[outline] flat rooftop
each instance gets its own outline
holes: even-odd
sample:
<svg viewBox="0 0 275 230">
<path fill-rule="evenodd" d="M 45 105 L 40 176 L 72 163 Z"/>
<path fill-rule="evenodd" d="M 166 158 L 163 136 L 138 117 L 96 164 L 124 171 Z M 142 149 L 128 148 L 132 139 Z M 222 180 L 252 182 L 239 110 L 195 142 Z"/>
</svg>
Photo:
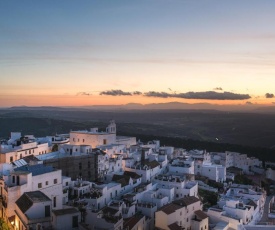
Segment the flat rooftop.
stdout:
<svg viewBox="0 0 275 230">
<path fill-rule="evenodd" d="M 32 173 L 33 176 L 41 175 L 47 173 L 55 171 L 53 167 L 51 166 L 46 166 L 42 164 L 39 164 L 35 165 L 28 165 L 20 167 L 14 169 L 15 172 Z"/>
</svg>

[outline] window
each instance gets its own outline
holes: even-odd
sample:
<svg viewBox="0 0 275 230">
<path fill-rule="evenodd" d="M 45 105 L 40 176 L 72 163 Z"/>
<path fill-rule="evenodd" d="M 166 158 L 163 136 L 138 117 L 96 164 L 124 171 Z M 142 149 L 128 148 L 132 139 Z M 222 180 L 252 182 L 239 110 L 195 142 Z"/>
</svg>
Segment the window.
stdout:
<svg viewBox="0 0 275 230">
<path fill-rule="evenodd" d="M 13 157 L 11 155 L 10 160 L 10 162 L 13 162 Z"/>
<path fill-rule="evenodd" d="M 48 185 L 48 181 L 47 182 L 46 180 L 45 185 Z"/>
<path fill-rule="evenodd" d="M 105 139 L 103 139 L 103 144 L 106 145 L 107 144 L 107 140 Z"/>
<path fill-rule="evenodd" d="M 22 152 L 20 155 L 20 159 L 22 159 Z"/>
<path fill-rule="evenodd" d="M 50 217 L 50 205 L 46 205 L 48 206 L 45 206 L 45 217 Z"/>
<path fill-rule="evenodd" d="M 83 169 L 82 168 L 82 163 L 79 163 L 79 170 Z"/>
<path fill-rule="evenodd" d="M 42 183 L 38 183 L 38 188 L 42 188 Z"/>
<path fill-rule="evenodd" d="M 12 179 L 12 183 L 15 183 L 15 176 L 13 176 Z"/>
<path fill-rule="evenodd" d="M 68 184 L 70 183 L 66 182 L 66 186 L 70 185 Z"/>
<path fill-rule="evenodd" d="M 83 144 L 85 142 L 84 138 L 83 140 Z"/>
<path fill-rule="evenodd" d="M 57 184 L 57 179 L 54 179 L 54 184 Z"/>
<path fill-rule="evenodd" d="M 73 138 L 74 143 L 75 142 L 75 138 Z"/>
<path fill-rule="evenodd" d="M 88 161 L 88 168 L 90 168 L 90 161 Z"/>
<path fill-rule="evenodd" d="M 74 228 L 78 227 L 78 216 L 73 216 L 72 219 L 72 227 Z"/>
<path fill-rule="evenodd" d="M 53 197 L 53 207 L 56 207 L 56 197 Z"/>
</svg>

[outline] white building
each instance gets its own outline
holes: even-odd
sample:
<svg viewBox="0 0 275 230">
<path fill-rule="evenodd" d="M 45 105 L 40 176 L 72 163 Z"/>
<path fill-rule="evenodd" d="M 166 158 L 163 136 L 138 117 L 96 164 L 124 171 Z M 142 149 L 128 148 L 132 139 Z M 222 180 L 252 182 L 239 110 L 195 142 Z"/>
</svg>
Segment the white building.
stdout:
<svg viewBox="0 0 275 230">
<path fill-rule="evenodd" d="M 257 170 L 257 168 L 262 168 L 262 162 L 258 159 L 254 157 L 248 157 L 247 154 L 243 154 L 235 152 L 231 152 L 227 151 L 225 152 L 219 152 L 211 153 L 212 161 L 212 162 L 216 164 L 220 164 L 226 167 L 226 168 L 234 166 L 235 167 L 242 169 L 244 173 L 248 174 L 252 174 L 252 172 L 251 172 L 254 167 L 256 167 L 255 170 Z"/>
<path fill-rule="evenodd" d="M 218 229 L 226 229 L 230 228 L 235 230 L 239 228 L 237 227 L 243 224 L 242 219 L 243 218 L 238 218 L 234 216 L 227 215 L 227 214 L 223 209 L 216 207 L 212 207 L 208 209 L 206 214 L 209 218 L 209 222 L 212 224 L 218 224 L 221 222 L 225 222 L 228 224 L 224 227 L 226 228 L 215 228 Z M 224 226 L 223 224 L 222 226 Z"/>
<path fill-rule="evenodd" d="M 83 201 L 87 202 L 90 207 L 95 211 L 99 210 L 106 206 L 108 204 L 115 198 L 121 194 L 122 190 L 121 184 L 113 182 L 106 184 L 99 183 L 99 184 L 92 182 L 79 180 L 77 181 L 72 181 L 70 185 L 71 195 L 72 195 L 77 198 L 81 198 L 84 199 Z"/>
<path fill-rule="evenodd" d="M 27 192 L 22 195 L 15 203 L 15 219 L 14 223 L 15 229 L 24 229 L 28 230 L 37 229 L 41 229 L 46 228 L 51 226 L 51 210 L 52 202 L 50 198 L 40 191 L 34 191 L 32 192 Z"/>
<path fill-rule="evenodd" d="M 61 209 L 52 211 L 52 223 L 53 229 L 58 230 L 77 229 L 79 225 L 80 219 L 81 218 L 80 213 L 77 209 L 72 207 Z"/>
<path fill-rule="evenodd" d="M 213 163 L 222 165 L 226 167 L 226 168 L 234 166 L 234 154 L 231 152 L 225 151 L 227 152 L 217 152 L 213 153 L 213 152 L 211 153 L 212 157 L 212 159 Z"/>
<path fill-rule="evenodd" d="M 226 181 L 226 167 L 225 167 L 221 165 L 217 165 L 210 163 L 203 163 L 196 161 L 195 166 L 195 174 L 207 177 L 212 180 L 216 181 L 217 182 L 222 182 Z"/>
<path fill-rule="evenodd" d="M 124 219 L 123 224 L 123 229 L 134 230 L 148 229 L 148 230 L 150 229 L 147 220 L 146 216 L 145 216 L 142 214 L 137 214 L 129 218 Z"/>
<path fill-rule="evenodd" d="M 87 209 L 87 212 L 85 224 L 84 223 L 80 223 L 79 228 L 79 230 L 94 229 L 123 229 L 123 220 L 121 210 L 116 209 L 112 207 L 106 207 L 98 211 L 94 211 Z"/>
<path fill-rule="evenodd" d="M 155 214 L 155 227 L 162 229 L 175 229 L 176 227 L 180 227 L 184 229 L 208 229 L 208 217 L 202 211 L 202 205 L 199 199 L 191 196 L 177 200 L 164 206 L 158 210 Z"/>
<path fill-rule="evenodd" d="M 2 216 L 6 217 L 10 217 L 14 215 L 15 205 L 15 201 L 22 195 L 26 192 L 29 192 L 38 190 L 42 192 L 51 199 L 52 203 L 52 209 L 61 209 L 62 207 L 63 194 L 62 189 L 62 183 L 61 170 L 54 170 L 52 167 L 39 164 L 37 165 L 29 165 L 20 167 L 14 169 L 15 171 L 3 176 L 0 182 L 0 191 L 3 201 L 3 209 L 0 210 L 2 212 L 3 210 Z"/>
<path fill-rule="evenodd" d="M 232 229 L 237 229 L 239 225 L 246 225 L 250 223 L 252 221 L 254 213 L 254 206 L 250 205 L 246 205 L 237 200 L 229 199 L 230 200 L 226 200 L 225 204 L 222 208 L 216 207 L 212 207 L 208 209 L 207 214 L 209 216 L 211 224 L 212 223 L 218 223 L 221 221 L 229 222 L 229 227 L 234 228 Z"/>
<path fill-rule="evenodd" d="M 275 181 L 275 172 L 274 168 L 270 168 L 272 167 L 268 168 L 267 167 L 266 174 L 266 178 L 270 179 L 271 180 Z"/>
<path fill-rule="evenodd" d="M 169 201 L 171 201 L 188 196 L 193 196 L 197 197 L 198 193 L 198 183 L 195 181 L 189 180 L 184 176 L 176 176 L 169 174 L 163 174 L 159 175 L 154 178 L 154 182 L 157 183 L 157 188 L 162 189 L 171 189 L 172 193 L 169 197 Z M 170 192 L 166 193 L 170 195 Z"/>
<path fill-rule="evenodd" d="M 173 174 L 194 174 L 194 161 L 190 159 L 178 158 L 177 158 L 173 160 L 171 164 L 169 164 L 168 169 L 169 167 L 169 172 Z"/>
<path fill-rule="evenodd" d="M 256 189 L 249 185 L 233 184 L 227 191 L 225 195 L 221 195 L 221 197 L 218 202 L 218 206 L 213 207 L 209 208 L 207 213 L 210 219 L 210 222 L 216 224 L 222 221 L 227 222 L 230 224 L 226 227 L 230 227 L 234 229 L 238 229 L 238 227 L 242 225 L 253 224 L 258 221 L 261 217 L 265 201 L 265 193 L 261 192 L 259 188 Z"/>
<path fill-rule="evenodd" d="M 248 199 L 254 202 L 257 206 L 258 207 L 254 207 L 254 212 L 253 216 L 257 216 L 257 212 L 262 212 L 262 211 L 264 208 L 265 201 L 266 197 L 266 193 L 260 190 L 262 189 L 258 188 L 254 188 L 250 185 L 234 184 L 232 184 L 230 188 L 228 190 L 226 194 L 226 197 L 229 197 L 240 200 L 244 199 Z M 257 189 L 258 191 L 255 190 Z"/>
<path fill-rule="evenodd" d="M 41 143 L 37 142 L 35 138 L 31 135 L 21 136 L 21 132 L 15 132 L 17 133 L 12 132 L 11 135 L 11 139 L 6 142 L 0 144 L 0 163 L 10 163 L 17 160 L 30 155 L 34 155 L 35 156 L 47 153 L 51 151 L 51 150 L 48 143 Z"/>
</svg>

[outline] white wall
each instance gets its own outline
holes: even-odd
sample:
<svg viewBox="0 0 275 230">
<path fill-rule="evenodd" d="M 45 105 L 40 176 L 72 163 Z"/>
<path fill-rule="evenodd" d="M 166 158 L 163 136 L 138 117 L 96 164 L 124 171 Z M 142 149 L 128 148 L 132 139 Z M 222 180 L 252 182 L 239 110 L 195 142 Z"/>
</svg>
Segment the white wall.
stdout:
<svg viewBox="0 0 275 230">
<path fill-rule="evenodd" d="M 72 220 L 73 216 L 77 216 L 78 218 L 78 222 L 80 222 L 81 218 L 80 212 L 75 213 L 63 215 L 59 215 L 57 217 L 53 212 L 52 217 L 52 223 L 55 230 L 62 230 L 73 229 L 72 224 Z"/>
</svg>

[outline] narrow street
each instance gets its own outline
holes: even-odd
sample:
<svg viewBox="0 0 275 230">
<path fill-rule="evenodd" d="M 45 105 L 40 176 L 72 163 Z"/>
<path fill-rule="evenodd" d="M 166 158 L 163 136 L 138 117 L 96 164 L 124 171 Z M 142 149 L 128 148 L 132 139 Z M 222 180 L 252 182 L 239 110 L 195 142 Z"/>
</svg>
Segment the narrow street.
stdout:
<svg viewBox="0 0 275 230">
<path fill-rule="evenodd" d="M 259 221 L 257 225 L 263 225 L 268 224 L 268 223 L 273 221 L 273 220 L 268 218 L 269 210 L 270 202 L 273 197 L 273 195 L 269 195 L 271 196 L 267 196 L 265 202 L 263 213 L 261 220 Z"/>
</svg>

